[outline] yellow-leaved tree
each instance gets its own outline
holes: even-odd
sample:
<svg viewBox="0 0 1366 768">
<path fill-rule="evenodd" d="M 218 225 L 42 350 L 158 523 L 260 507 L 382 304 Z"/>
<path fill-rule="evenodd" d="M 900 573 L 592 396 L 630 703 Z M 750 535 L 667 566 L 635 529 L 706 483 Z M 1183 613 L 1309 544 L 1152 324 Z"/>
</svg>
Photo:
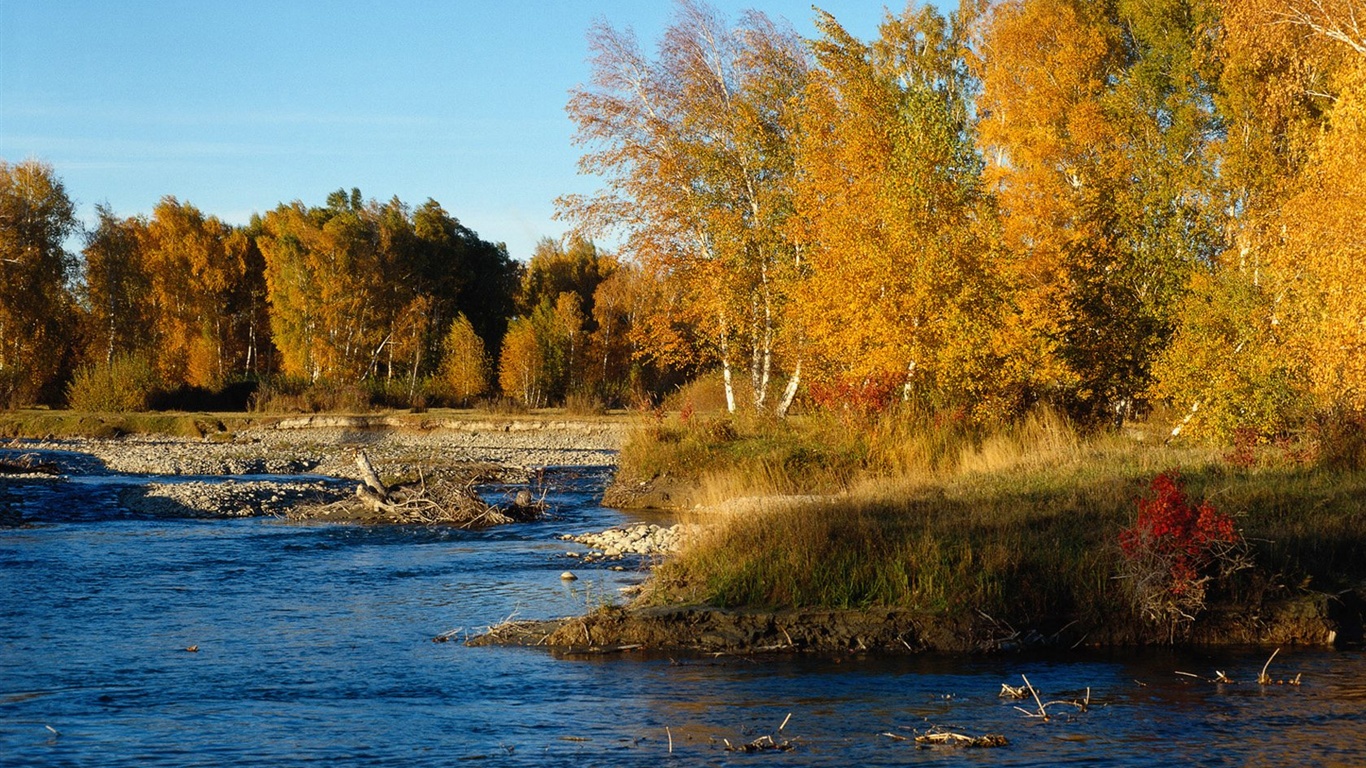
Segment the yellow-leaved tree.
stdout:
<svg viewBox="0 0 1366 768">
<path fill-rule="evenodd" d="M 1366 289 L 1366 142 L 1366 47 L 1341 75 L 1336 104 L 1300 181 L 1300 190 L 1281 207 L 1277 258 L 1280 272 L 1302 284 L 1297 286 L 1307 317 L 1297 342 L 1306 362 L 1316 400 L 1325 408 L 1366 409 Z"/>
<path fill-rule="evenodd" d="M 546 405 L 548 383 L 546 375 L 546 363 L 544 346 L 532 321 L 526 318 L 515 318 L 510 323 L 502 342 L 498 373 L 500 388 L 504 395 L 515 399 L 528 408 L 538 408 Z"/>
<path fill-rule="evenodd" d="M 1031 359 L 1038 360 L 1037 380 L 1083 418 L 1124 418 L 1148 387 L 1152 361 L 1171 340 L 1177 311 L 1191 274 L 1208 265 L 1223 246 L 1227 210 L 1218 189 L 1217 158 L 1211 149 L 1220 131 L 1213 82 L 1207 71 L 1208 45 L 1217 17 L 1209 0 L 1119 0 L 1110 4 L 1073 0 L 1005 0 L 994 5 L 983 26 L 979 131 L 991 187 L 998 198 L 1006 257 L 998 266 L 1011 287 Z"/>
<path fill-rule="evenodd" d="M 259 265 L 254 270 L 250 262 L 255 254 L 255 242 L 212 216 L 206 216 L 192 205 L 166 196 L 157 204 L 150 219 L 137 228 L 142 263 L 148 280 L 153 334 L 152 353 L 161 381 L 168 385 L 188 384 L 199 387 L 214 387 L 247 368 L 254 337 L 252 324 L 259 317 L 251 305 L 263 297 L 250 289 L 253 279 L 260 281 Z"/>
<path fill-rule="evenodd" d="M 472 324 L 464 314 L 460 313 L 451 323 L 444 340 L 444 356 L 442 366 L 442 380 L 451 397 L 460 405 L 468 405 L 475 399 L 487 392 L 489 381 L 489 362 L 484 343 L 475 331 Z"/>
<path fill-rule="evenodd" d="M 1366 403 L 1361 365 L 1363 308 L 1357 288 L 1366 278 L 1362 265 L 1362 168 L 1357 161 L 1363 148 L 1361 52 L 1350 40 L 1352 0 L 1222 0 L 1216 50 L 1219 78 L 1217 100 L 1226 128 L 1217 148 L 1228 207 L 1237 214 L 1230 225 L 1230 245 L 1207 271 L 1194 277 L 1175 341 L 1157 364 L 1154 394 L 1182 407 L 1184 431 L 1225 442 L 1241 431 L 1264 438 L 1285 433 L 1316 411 L 1334 407 L 1362 408 Z"/>
<path fill-rule="evenodd" d="M 62 242 L 77 227 L 73 205 L 51 167 L 33 160 L 12 164 L 0 159 L 0 405 L 12 407 L 37 401 L 56 380 L 62 365 L 73 316 L 71 299 L 65 289 L 75 267 Z"/>
<path fill-rule="evenodd" d="M 994 299 L 985 265 L 991 216 L 981 185 L 981 162 L 973 146 L 969 99 L 975 86 L 966 66 L 972 5 L 947 19 L 928 7 L 886 17 L 871 45 L 854 39 L 828 13 L 817 16 L 821 37 L 812 43 L 816 61 L 806 89 L 797 153 L 794 237 L 806 258 L 795 305 L 812 359 L 812 377 L 819 400 L 908 399 L 914 394 L 935 407 L 968 402 L 989 409 L 997 402 L 983 394 L 997 383 L 984 380 L 982 363 L 993 354 L 991 341 L 1002 308 Z"/>
</svg>

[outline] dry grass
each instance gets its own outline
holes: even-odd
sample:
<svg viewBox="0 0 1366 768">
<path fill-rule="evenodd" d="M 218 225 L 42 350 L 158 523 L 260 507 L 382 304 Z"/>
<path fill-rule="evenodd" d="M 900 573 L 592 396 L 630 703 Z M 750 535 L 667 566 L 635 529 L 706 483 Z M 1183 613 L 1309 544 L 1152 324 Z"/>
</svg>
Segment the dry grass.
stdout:
<svg viewBox="0 0 1366 768">
<path fill-rule="evenodd" d="M 58 438 L 81 437 L 111 438 L 132 434 L 157 434 L 193 438 L 217 435 L 230 428 L 232 417 L 218 414 L 164 412 L 108 413 L 73 411 L 24 410 L 0 413 L 0 437 L 15 438 Z"/>
</svg>

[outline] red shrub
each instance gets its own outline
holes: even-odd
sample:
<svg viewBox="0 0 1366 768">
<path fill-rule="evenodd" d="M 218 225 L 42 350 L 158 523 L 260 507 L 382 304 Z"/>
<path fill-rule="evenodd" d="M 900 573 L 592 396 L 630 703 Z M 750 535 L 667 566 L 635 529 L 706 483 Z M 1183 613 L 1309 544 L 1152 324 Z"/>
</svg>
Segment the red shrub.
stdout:
<svg viewBox="0 0 1366 768">
<path fill-rule="evenodd" d="M 861 379 L 839 378 L 827 381 L 812 381 L 807 385 L 811 398 L 817 406 L 828 411 L 850 413 L 861 416 L 868 416 L 884 412 L 898 399 L 904 378 L 888 375 Z"/>
<path fill-rule="evenodd" d="M 1208 500 L 1193 506 L 1184 491 L 1180 474 L 1165 471 L 1151 481 L 1151 496 L 1138 500 L 1138 519 L 1134 527 L 1120 532 L 1119 545 L 1125 559 L 1126 576 L 1133 579 L 1136 601 L 1149 618 L 1171 620 L 1174 630 L 1178 625 L 1190 622 L 1204 606 L 1205 588 L 1209 580 L 1245 566 L 1242 537 L 1236 529 L 1232 518 L 1218 511 Z"/>
</svg>

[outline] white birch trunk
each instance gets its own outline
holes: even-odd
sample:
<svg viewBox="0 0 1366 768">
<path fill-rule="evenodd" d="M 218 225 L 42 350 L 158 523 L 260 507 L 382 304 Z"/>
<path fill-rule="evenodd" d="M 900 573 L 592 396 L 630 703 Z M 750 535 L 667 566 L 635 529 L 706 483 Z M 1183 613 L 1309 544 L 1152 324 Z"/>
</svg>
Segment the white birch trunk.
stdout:
<svg viewBox="0 0 1366 768">
<path fill-rule="evenodd" d="M 763 412 L 767 397 L 772 368 L 772 353 L 774 336 L 772 310 L 772 300 L 769 283 L 766 263 L 761 266 L 761 286 L 763 302 L 763 328 L 758 376 L 756 386 L 756 410 Z"/>
<path fill-rule="evenodd" d="M 728 412 L 732 414 L 737 413 L 731 366 L 730 364 L 729 335 L 724 313 L 720 315 L 721 330 L 720 339 L 723 380 Z"/>
<path fill-rule="evenodd" d="M 782 397 L 774 413 L 780 418 L 785 418 L 795 398 L 801 379 L 802 360 L 799 359 L 792 374 L 786 386 Z"/>
<path fill-rule="evenodd" d="M 758 304 L 757 296 L 751 300 L 750 313 L 749 341 L 750 347 L 750 383 L 752 391 L 752 401 L 757 413 L 763 413 L 766 396 L 766 387 L 762 380 L 762 350 Z"/>
</svg>

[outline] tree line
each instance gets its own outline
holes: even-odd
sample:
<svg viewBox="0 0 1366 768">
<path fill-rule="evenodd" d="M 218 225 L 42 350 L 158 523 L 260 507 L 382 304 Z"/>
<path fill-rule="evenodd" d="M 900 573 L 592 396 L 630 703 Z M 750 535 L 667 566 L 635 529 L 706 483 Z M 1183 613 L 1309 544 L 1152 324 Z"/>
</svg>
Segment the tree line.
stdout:
<svg viewBox="0 0 1366 768">
<path fill-rule="evenodd" d="M 501 390 L 531 406 L 544 406 L 581 392 L 602 403 L 623 403 L 659 377 L 636 353 L 629 329 L 642 297 L 635 270 L 585 240 L 542 240 L 525 266 L 511 259 L 504 246 L 484 241 L 431 199 L 414 208 L 397 199 L 367 202 L 358 190 L 332 192 L 322 205 L 282 204 L 242 226 L 231 226 L 174 197 L 163 198 L 150 214 L 122 217 L 99 205 L 79 255 L 66 252 L 65 242 L 80 229 L 73 206 L 52 168 L 38 161 L 0 164 L 0 393 L 0 401 L 12 407 L 31 403 L 72 404 L 97 409 L 145 408 L 158 403 L 183 404 L 243 383 L 283 394 L 350 387 L 364 402 L 410 405 L 436 401 L 463 406 Z"/>
<path fill-rule="evenodd" d="M 73 367 L 136 352 L 151 357 L 163 382 L 200 386 L 271 372 L 309 382 L 366 382 L 415 392 L 423 381 L 439 381 L 460 402 L 497 390 L 535 407 L 585 393 L 611 403 L 655 395 L 698 371 L 717 370 L 729 407 L 784 415 L 799 400 L 815 407 L 881 409 L 900 402 L 977 421 L 1004 420 L 1046 401 L 1087 422 L 1120 421 L 1164 401 L 1187 415 L 1188 429 L 1226 438 L 1241 429 L 1274 435 L 1324 413 L 1366 409 L 1366 311 L 1361 152 L 1366 141 L 1366 41 L 1357 0 L 965 0 L 947 16 L 928 6 L 887 13 L 872 40 L 860 40 L 820 10 L 812 40 L 754 10 L 731 22 L 698 0 L 683 0 L 653 50 L 604 21 L 589 29 L 592 80 L 569 95 L 583 171 L 603 180 L 599 193 L 561 197 L 557 215 L 573 227 L 571 238 L 543 241 L 525 266 L 475 236 L 431 200 L 416 209 L 339 192 L 317 207 L 288 203 L 236 229 L 168 197 L 149 217 L 118 218 L 103 210 L 80 260 L 59 247 L 74 225 L 62 186 L 42 164 L 4 165 L 0 218 L 0 392 L 8 402 L 58 398 Z M 613 254 L 593 242 L 620 242 Z"/>
<path fill-rule="evenodd" d="M 683 0 L 653 50 L 604 21 L 589 31 L 593 81 L 573 92 L 569 106 L 583 153 L 580 168 L 605 180 L 599 193 L 561 198 L 560 215 L 584 233 L 617 232 L 627 255 L 677 299 L 697 354 L 721 368 L 731 406 L 785 413 L 799 389 L 824 405 L 882 407 L 901 400 L 978 419 L 1002 419 L 1046 400 L 1089 422 L 1121 420 L 1161 400 L 1193 414 L 1190 427 L 1225 435 L 1242 428 L 1273 434 L 1318 411 L 1366 407 L 1366 310 L 1361 207 L 1366 41 L 1357 0 L 965 0 L 947 16 L 927 6 L 886 14 L 873 40 L 857 40 L 831 15 L 817 10 L 817 37 L 807 40 L 757 11 L 730 22 L 701 2 Z M 668 349 L 678 338 L 644 333 L 645 342 Z"/>
</svg>

